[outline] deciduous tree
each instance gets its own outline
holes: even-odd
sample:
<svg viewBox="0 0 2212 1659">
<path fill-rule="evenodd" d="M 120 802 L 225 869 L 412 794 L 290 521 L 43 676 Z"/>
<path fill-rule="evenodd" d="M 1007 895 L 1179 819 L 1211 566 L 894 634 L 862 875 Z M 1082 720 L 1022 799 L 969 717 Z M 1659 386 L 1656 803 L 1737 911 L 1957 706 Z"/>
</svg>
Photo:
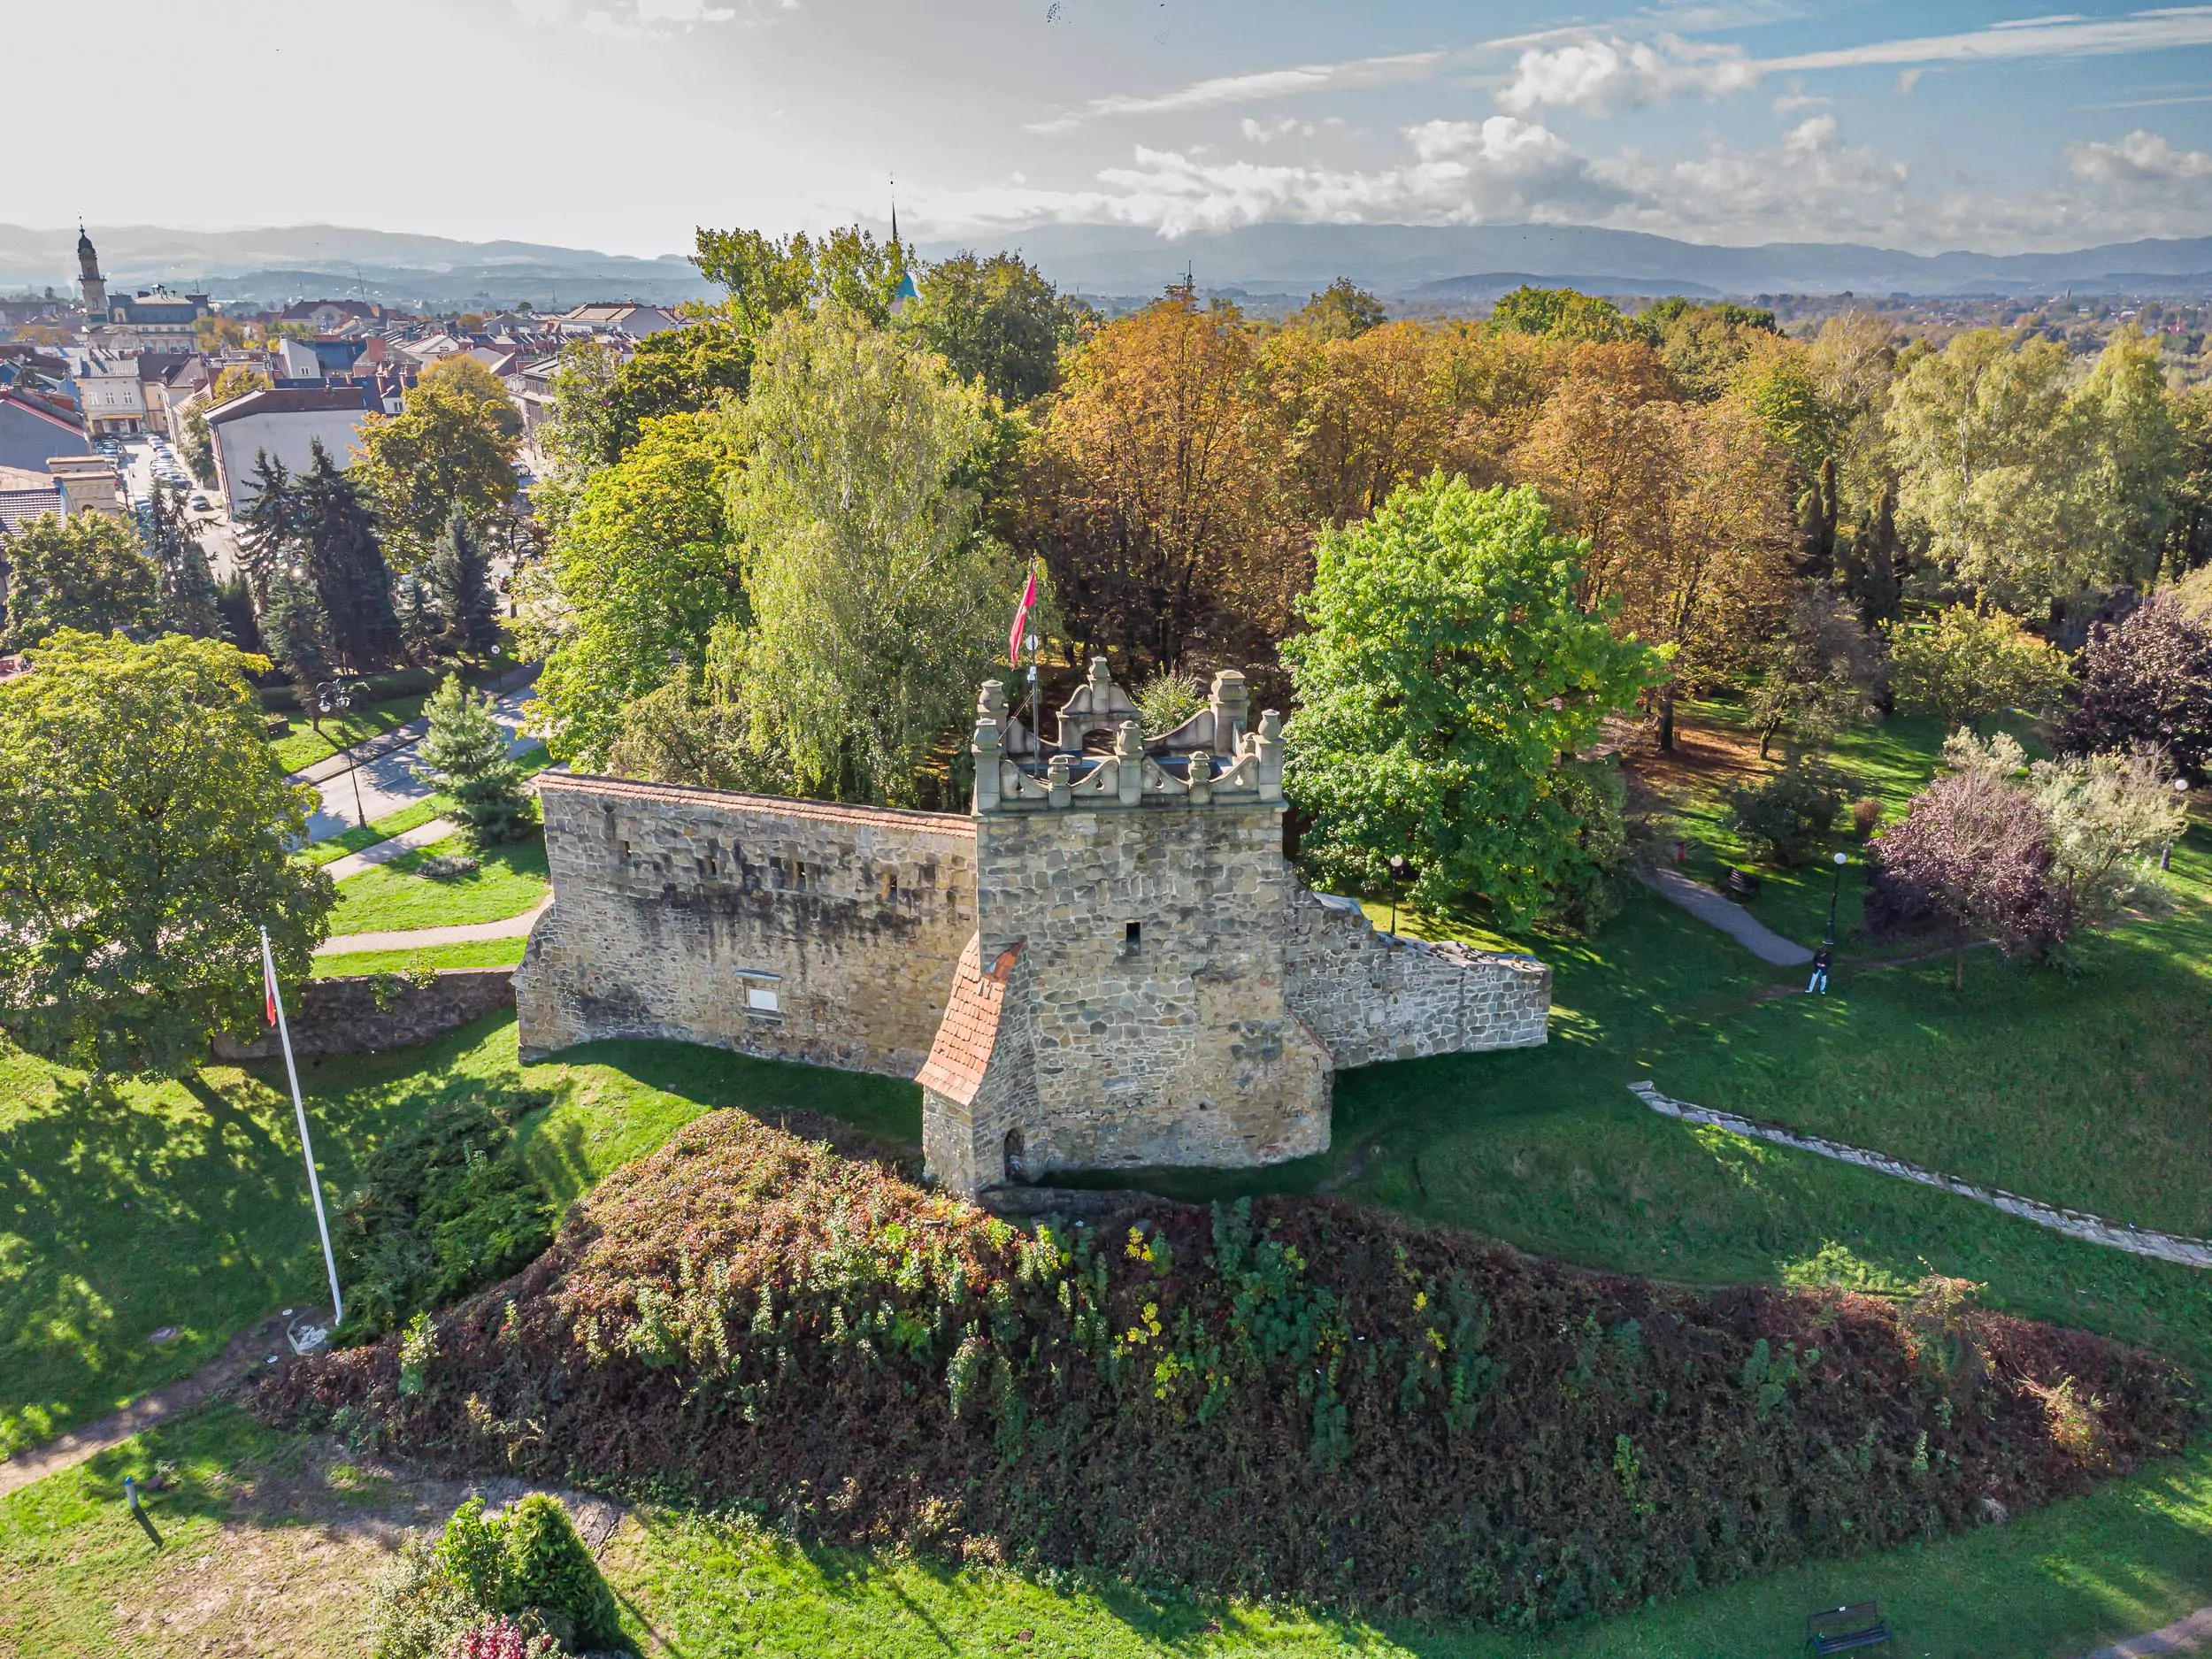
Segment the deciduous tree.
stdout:
<svg viewBox="0 0 2212 1659">
<path fill-rule="evenodd" d="M 556 757 L 593 768 L 605 765 L 627 705 L 672 679 L 699 673 L 717 621 L 747 615 L 737 540 L 729 521 L 726 491 L 738 454 L 721 418 L 689 413 L 647 420 L 629 452 L 586 480 L 550 541 L 545 563 L 557 603 L 541 622 L 533 649 L 547 654 L 532 711 Z"/>
<path fill-rule="evenodd" d="M 4 552 L 9 565 L 6 628 L 0 635 L 0 651 L 21 652 L 64 630 L 145 632 L 155 626 L 161 609 L 160 572 L 129 525 L 111 514 L 88 511 L 73 514 L 66 521 L 49 515 L 31 521 L 6 541 Z"/>
<path fill-rule="evenodd" d="M 918 799 L 928 757 L 968 719 L 978 681 L 1003 647 L 1006 606 L 1018 588 L 1018 565 L 978 527 L 977 497 L 962 482 L 993 430 L 987 394 L 954 379 L 935 355 L 918 351 L 833 301 L 811 316 L 787 314 L 764 338 L 742 419 L 746 460 L 732 492 L 733 520 L 742 540 L 753 626 L 744 638 L 739 693 L 767 736 L 789 755 L 800 788 L 841 798 L 910 803 Z"/>
<path fill-rule="evenodd" d="M 334 895 L 326 875 L 292 862 L 288 850 L 303 834 L 311 791 L 286 783 L 270 759 L 260 703 L 243 675 L 265 664 L 218 641 L 167 635 L 143 645 L 80 633 L 60 633 L 33 655 L 36 671 L 0 683 L 0 1027 L 30 1052 L 104 1072 L 180 1072 L 203 1056 L 211 1028 L 251 1032 L 262 1018 L 259 927 L 267 926 L 281 977 L 303 979 Z"/>
<path fill-rule="evenodd" d="M 1062 296 L 1037 269 L 1012 253 L 1002 252 L 985 259 L 964 251 L 928 268 L 920 277 L 918 296 L 897 318 L 898 328 L 943 357 L 958 378 L 980 380 L 993 396 L 1008 407 L 1023 406 L 1056 386 L 1060 351 L 1073 341 L 1087 309 Z"/>
<path fill-rule="evenodd" d="M 1603 614 L 1588 614 L 1578 600 L 1577 544 L 1551 534 L 1549 516 L 1533 490 L 1481 490 L 1440 477 L 1398 492 L 1371 520 L 1322 535 L 1314 588 L 1298 604 L 1309 629 L 1283 646 L 1301 704 L 1287 731 L 1286 790 L 1313 821 L 1302 854 L 1319 872 L 1361 887 L 1380 887 L 1391 855 L 1409 856 L 1418 872 L 1416 898 L 1434 904 L 1479 895 L 1512 927 L 1569 907 L 1600 879 L 1590 842 L 1612 839 L 1593 809 L 1601 794 L 1571 757 L 1594 740 L 1606 714 L 1625 707 L 1662 672 L 1662 654 L 1613 634 Z"/>
<path fill-rule="evenodd" d="M 1885 630 L 1889 649 L 1891 683 L 1899 702 L 1938 713 L 1947 729 L 1972 725 L 2016 708 L 2036 713 L 2054 703 L 2070 683 L 2064 657 L 2053 647 L 2026 632 L 2016 618 L 2000 611 L 1980 614 L 1963 604 L 1947 608 L 1932 625 L 1892 626 Z"/>
<path fill-rule="evenodd" d="M 370 417 L 359 431 L 359 461 L 350 476 L 373 506 L 397 567 L 405 571 L 425 562 L 456 509 L 478 520 L 508 503 L 517 489 L 513 467 L 519 443 L 501 416 L 513 411 L 495 378 L 468 359 L 490 390 L 460 369 L 429 370 L 406 395 L 401 415 Z"/>
<path fill-rule="evenodd" d="M 2178 766 L 2201 780 L 2212 769 L 2212 619 L 2192 613 L 2178 600 L 2160 593 L 2118 624 L 2093 628 L 2084 653 L 2079 700 L 2061 729 L 2060 745 L 2076 754 L 2158 748 Z"/>
</svg>

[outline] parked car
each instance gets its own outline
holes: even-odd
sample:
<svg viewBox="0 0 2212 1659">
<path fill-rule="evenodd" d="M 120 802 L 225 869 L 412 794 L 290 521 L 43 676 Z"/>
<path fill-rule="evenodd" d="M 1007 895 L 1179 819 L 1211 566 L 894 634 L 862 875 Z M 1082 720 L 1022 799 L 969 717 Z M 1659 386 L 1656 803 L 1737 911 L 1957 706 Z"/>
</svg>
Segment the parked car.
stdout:
<svg viewBox="0 0 2212 1659">
<path fill-rule="evenodd" d="M 189 506 L 196 511 L 211 511 L 211 504 L 208 496 L 203 492 L 196 492 L 189 498 Z"/>
</svg>

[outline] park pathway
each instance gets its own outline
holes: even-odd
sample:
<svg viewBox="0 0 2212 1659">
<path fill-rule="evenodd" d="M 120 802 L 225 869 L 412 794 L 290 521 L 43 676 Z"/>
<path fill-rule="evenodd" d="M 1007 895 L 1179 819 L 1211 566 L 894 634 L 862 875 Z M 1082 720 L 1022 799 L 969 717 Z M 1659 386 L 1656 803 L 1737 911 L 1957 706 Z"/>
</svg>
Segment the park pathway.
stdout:
<svg viewBox="0 0 2212 1659">
<path fill-rule="evenodd" d="M 457 833 L 459 826 L 445 818 L 437 818 L 365 849 L 343 856 L 321 867 L 334 880 L 342 880 L 396 860 L 407 853 L 434 843 Z"/>
<path fill-rule="evenodd" d="M 288 1325 L 326 1325 L 329 1315 L 319 1309 L 298 1308 L 272 1317 L 234 1336 L 218 1357 L 198 1371 L 141 1395 L 117 1411 L 0 1462 L 0 1498 L 54 1473 L 76 1466 L 128 1439 L 210 1401 L 247 1377 L 279 1361 L 288 1348 Z"/>
<path fill-rule="evenodd" d="M 2093 1652 L 2086 1659 L 2151 1659 L 2154 1655 L 2194 1653 L 2212 1648 L 2212 1606 L 2208 1606 L 2160 1629 Z"/>
<path fill-rule="evenodd" d="M 1670 869 L 1636 870 L 1636 879 L 1642 885 L 1713 927 L 1731 936 L 1762 960 L 1776 966 L 1800 966 L 1811 963 L 1813 951 L 1772 931 L 1742 908 L 1715 890 Z"/>
<path fill-rule="evenodd" d="M 483 941 L 527 936 L 538 918 L 553 904 L 550 894 L 526 914 L 497 921 L 447 926 L 333 935 L 314 949 L 316 956 L 423 949 L 451 944 Z"/>
<path fill-rule="evenodd" d="M 316 787 L 320 803 L 310 817 L 307 839 L 310 843 L 323 841 L 365 821 L 373 822 L 428 796 L 432 791 L 413 775 L 416 746 L 426 731 L 426 722 L 419 718 L 356 746 L 351 761 L 345 754 L 331 756 L 291 776 L 291 780 Z M 521 706 L 534 692 L 535 671 L 495 699 L 494 718 L 508 734 L 510 754 L 518 756 L 538 746 L 539 739 L 523 733 Z"/>
</svg>

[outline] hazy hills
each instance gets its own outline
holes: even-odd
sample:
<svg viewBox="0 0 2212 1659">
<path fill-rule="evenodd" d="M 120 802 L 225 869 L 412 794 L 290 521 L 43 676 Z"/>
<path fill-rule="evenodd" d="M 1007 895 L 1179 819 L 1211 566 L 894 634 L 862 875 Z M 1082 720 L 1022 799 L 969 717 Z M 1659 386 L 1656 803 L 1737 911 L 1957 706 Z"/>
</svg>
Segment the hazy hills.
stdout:
<svg viewBox="0 0 2212 1659">
<path fill-rule="evenodd" d="M 1571 226 L 1446 227 L 1264 224 L 1165 241 L 1140 227 L 1060 224 L 920 246 L 933 259 L 961 247 L 1016 247 L 1064 286 L 1094 295 L 1146 295 L 1192 271 L 1201 288 L 1302 294 L 1343 274 L 1379 293 L 1443 304 L 1479 304 L 1525 279 L 1623 295 L 1894 294 L 2089 291 L 2212 295 L 2212 237 L 2112 244 L 2069 252 L 1992 255 L 1963 250 L 1925 256 L 1853 243 L 1776 243 L 1753 247 L 1709 246 L 1653 234 Z M 323 295 L 362 296 L 388 303 L 565 305 L 589 299 L 633 298 L 665 303 L 706 294 L 709 289 L 680 254 L 647 259 L 531 242 L 480 242 L 326 225 L 206 233 L 137 225 L 91 227 L 110 285 L 120 291 L 157 282 L 207 289 L 219 299 L 265 303 Z M 75 230 L 0 226 L 0 292 L 73 286 Z"/>
</svg>

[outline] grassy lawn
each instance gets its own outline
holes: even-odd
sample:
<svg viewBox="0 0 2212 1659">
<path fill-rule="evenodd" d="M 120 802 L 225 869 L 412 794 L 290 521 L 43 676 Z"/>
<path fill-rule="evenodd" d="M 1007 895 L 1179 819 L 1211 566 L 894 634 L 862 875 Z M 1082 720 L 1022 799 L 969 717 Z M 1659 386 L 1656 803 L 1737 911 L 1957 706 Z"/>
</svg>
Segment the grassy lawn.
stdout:
<svg viewBox="0 0 2212 1659">
<path fill-rule="evenodd" d="M 303 712 L 288 711 L 286 735 L 270 740 L 277 761 L 286 772 L 297 772 L 338 752 L 342 748 L 391 730 L 419 716 L 427 699 L 423 693 L 364 704 L 343 715 L 323 718 L 319 733 Z"/>
<path fill-rule="evenodd" d="M 294 863 L 311 867 L 322 867 L 345 856 L 381 843 L 439 816 L 443 809 L 443 798 L 434 795 L 365 826 L 357 826 L 324 841 L 303 847 L 292 855 Z"/>
<path fill-rule="evenodd" d="M 88 1419 L 207 1361 L 234 1332 L 287 1304 L 319 1296 L 322 1270 L 280 1063 L 247 1070 L 210 1065 L 185 1081 L 101 1089 L 12 1050 L 0 1049 L 0 1456 Z M 720 1106 L 827 1111 L 904 1141 L 919 1136 L 918 1092 L 908 1083 L 766 1063 L 680 1045 L 624 1042 L 574 1052 L 555 1065 L 518 1067 L 511 1015 L 481 1022 L 416 1049 L 305 1063 L 302 1074 L 327 1192 L 342 1195 L 363 1156 L 443 1094 L 507 1084 L 550 1090 L 555 1102 L 526 1123 L 522 1144 L 549 1189 L 566 1199 L 700 1113 Z M 181 1333 L 160 1347 L 146 1339 L 169 1325 Z"/>
<path fill-rule="evenodd" d="M 543 835 L 534 835 L 511 845 L 473 849 L 458 834 L 407 853 L 389 864 L 347 879 L 338 885 L 339 902 L 330 918 L 333 935 L 489 922 L 522 915 L 534 908 L 549 892 Z M 480 868 L 470 873 L 440 881 L 417 872 L 433 856 L 475 857 Z"/>
<path fill-rule="evenodd" d="M 1968 1535 L 1738 1584 L 1609 1622 L 1566 1626 L 1540 1638 L 1495 1629 L 1387 1627 L 1300 1609 L 1160 1599 L 1122 1585 L 1044 1579 L 987 1567 L 958 1571 L 907 1557 L 803 1548 L 754 1519 L 642 1508 L 626 1517 L 601 1559 L 633 1632 L 649 1654 L 705 1659 L 759 1653 L 896 1659 L 1018 1652 L 1077 1659 L 1265 1654 L 1310 1659 L 1761 1659 L 1797 1652 L 1806 1610 L 1851 1598 L 1879 1598 L 1906 1652 L 1950 1659 L 2001 1654 L 2059 1659 L 2168 1622 L 2197 1606 L 2212 1545 L 2212 1444 L 2078 1500 Z M 353 1655 L 365 1652 L 359 1598 L 401 1537 L 440 1524 L 459 1490 L 349 1456 L 327 1442 L 262 1430 L 234 1409 L 218 1409 L 180 1421 L 0 1501 L 0 1648 L 44 1655 L 208 1653 Z M 168 1479 L 146 1508 L 165 1546 L 157 1553 L 121 1503 L 121 1477 L 169 1465 Z"/>
<path fill-rule="evenodd" d="M 357 952 L 313 958 L 311 978 L 333 978 L 432 969 L 515 966 L 520 962 L 526 941 L 523 936 L 504 939 L 472 941 L 419 949 L 375 952 Z"/>
</svg>

